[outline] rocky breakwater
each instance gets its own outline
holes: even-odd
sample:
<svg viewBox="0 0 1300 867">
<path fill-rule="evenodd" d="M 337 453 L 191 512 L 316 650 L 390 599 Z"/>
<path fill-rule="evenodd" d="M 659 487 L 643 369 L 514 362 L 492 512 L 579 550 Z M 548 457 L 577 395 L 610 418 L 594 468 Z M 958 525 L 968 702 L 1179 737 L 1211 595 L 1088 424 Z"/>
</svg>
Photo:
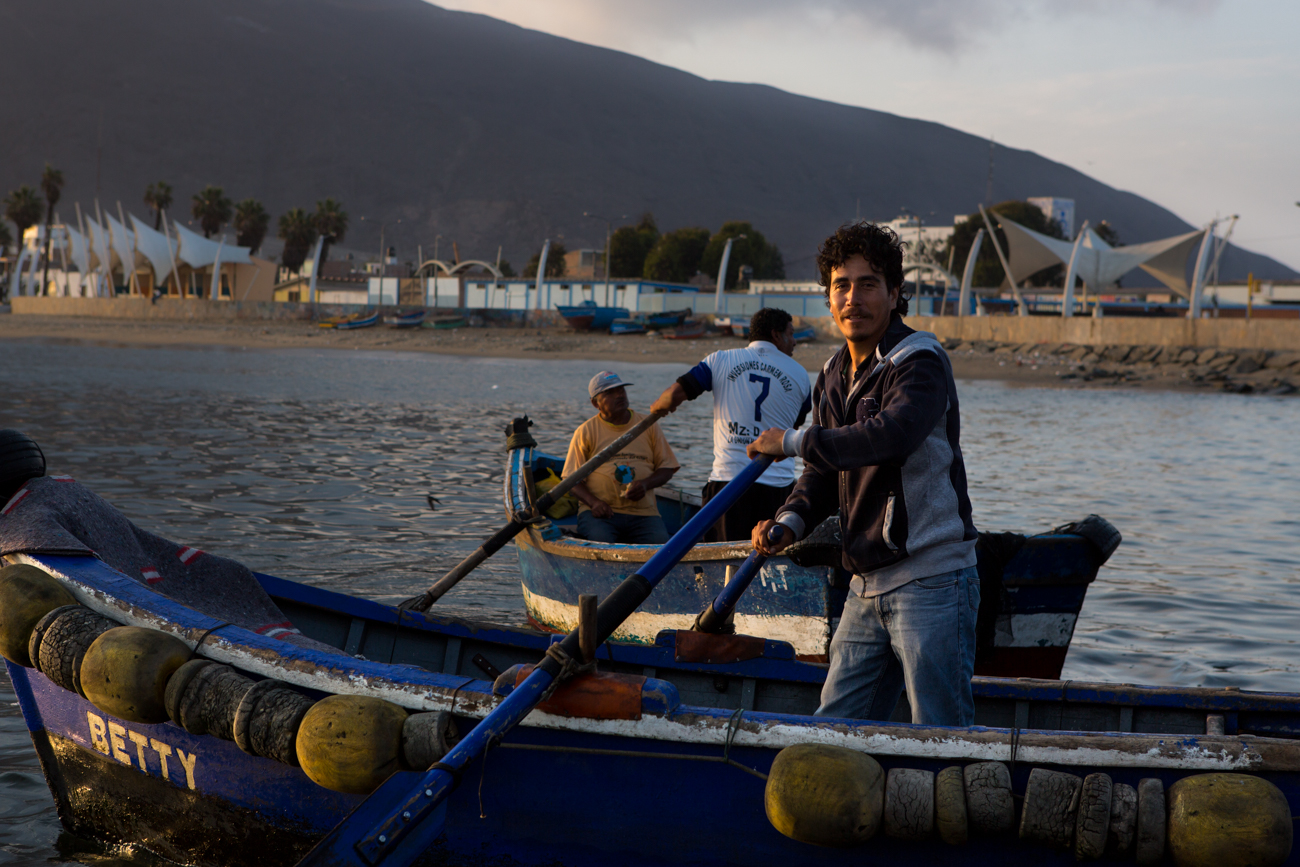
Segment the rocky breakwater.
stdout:
<svg viewBox="0 0 1300 867">
<path fill-rule="evenodd" d="M 1300 351 L 1284 351 L 1132 345 L 1085 345 L 1065 343 L 1034 343 L 1010 344 L 981 341 L 965 341 L 949 338 L 942 342 L 954 359 L 969 358 L 1008 367 L 1052 372 L 1063 383 L 1102 385 L 1146 385 L 1156 387 L 1215 388 L 1235 393 L 1286 395 L 1300 393 Z"/>
</svg>

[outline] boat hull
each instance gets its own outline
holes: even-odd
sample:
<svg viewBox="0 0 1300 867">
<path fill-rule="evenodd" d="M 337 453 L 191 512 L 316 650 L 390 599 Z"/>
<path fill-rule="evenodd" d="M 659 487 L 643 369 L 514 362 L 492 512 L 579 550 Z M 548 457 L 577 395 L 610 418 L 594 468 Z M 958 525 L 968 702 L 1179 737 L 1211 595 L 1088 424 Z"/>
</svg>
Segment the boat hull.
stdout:
<svg viewBox="0 0 1300 867">
<path fill-rule="evenodd" d="M 1028 538 L 995 578 L 985 567 L 976 669 L 978 675 L 1059 678 L 1088 585 L 1094 580 L 1100 563 L 1087 541 L 1077 536 L 1047 534 Z M 530 621 L 542 630 L 567 633 L 577 626 L 579 595 L 590 594 L 604 598 L 656 550 L 653 546 L 607 545 L 561 535 L 561 524 L 533 526 L 515 538 L 525 605 Z M 844 574 L 824 565 L 800 565 L 786 556 L 770 558 L 736 606 L 736 631 L 791 643 L 799 659 L 824 662 L 828 657 L 830 639 L 844 605 L 847 588 Z M 667 576 L 650 599 L 615 632 L 615 640 L 651 645 L 661 629 L 690 629 L 696 617 L 725 585 L 727 567 L 738 567 L 751 550 L 745 543 L 700 544 Z M 505 498 L 512 512 L 528 507 L 528 479 L 535 464 L 560 470 L 558 460 L 525 448 L 509 453 Z M 686 522 L 699 504 L 673 490 L 658 498 L 660 512 L 670 533 Z"/>
<path fill-rule="evenodd" d="M 1300 742 L 1237 733 L 1242 724 L 1279 734 L 1300 735 L 1300 696 L 977 679 L 977 719 L 1007 718 L 1008 727 L 959 729 L 826 719 L 761 709 L 788 705 L 820 669 L 771 654 L 737 663 L 674 663 L 672 648 L 603 645 L 597 654 L 603 670 L 640 671 L 646 679 L 640 713 L 618 720 L 536 710 L 486 755 L 465 767 L 464 782 L 448 801 L 446 831 L 429 855 L 431 863 L 603 864 L 655 865 L 686 860 L 695 865 L 934 864 L 1073 863 L 1073 852 L 1052 850 L 1010 836 L 973 839 L 962 847 L 877 836 L 861 848 L 839 850 L 796 843 L 775 831 L 764 816 L 764 779 L 780 749 L 799 743 L 822 743 L 870 753 L 884 768 L 935 770 L 976 761 L 1009 762 L 1014 792 L 1024 792 L 1031 768 L 1047 768 L 1080 776 L 1101 771 L 1130 786 L 1153 776 L 1168 786 L 1182 777 L 1203 772 L 1248 772 L 1270 780 L 1286 795 L 1292 814 L 1300 810 Z M 288 865 L 361 800 L 317 787 L 298 768 L 245 754 L 230 743 L 169 724 L 143 725 L 115 718 L 31 669 L 7 666 L 65 828 L 84 836 L 137 845 L 177 861 L 201 866 Z M 503 665 L 540 657 L 544 635 L 418 615 L 261 575 L 263 587 L 306 634 L 345 650 L 404 664 L 391 665 L 295 648 L 228 625 L 206 641 L 202 653 L 255 674 L 274 677 L 314 697 L 340 692 L 389 698 L 412 710 L 451 710 L 463 732 L 495 706 L 490 683 L 466 675 L 484 653 Z M 81 601 L 117 621 L 159 629 L 193 642 L 215 622 L 159 596 L 92 558 L 20 558 L 57 576 Z M 1053 722 L 1086 726 L 1090 731 L 1034 731 L 1032 725 Z M 1217 718 L 1226 735 L 1203 735 L 1210 718 Z M 677 691 L 722 705 L 687 705 Z"/>
<path fill-rule="evenodd" d="M 799 844 L 774 830 L 763 812 L 765 780 L 719 760 L 720 746 L 673 743 L 644 737 L 616 737 L 587 732 L 520 728 L 504 744 L 465 768 L 465 785 L 449 799 L 445 833 L 429 854 L 428 863 L 506 859 L 521 865 L 657 865 L 680 862 L 686 852 L 693 864 L 787 865 L 1002 864 L 1015 857 L 1045 864 L 1074 864 L 1073 852 L 1051 850 L 1010 837 L 974 840 L 959 848 L 936 841 L 902 841 L 879 834 L 863 847 L 840 850 Z M 193 736 L 173 725 L 146 726 L 114 718 L 28 669 L 9 668 L 25 712 L 38 720 L 32 737 L 65 827 L 78 836 L 137 846 L 179 862 L 202 865 L 291 865 L 362 799 L 316 786 L 297 768 L 246 755 L 233 744 L 208 736 Z M 1032 766 L 1073 773 L 1107 772 L 1114 782 L 1136 786 L 1142 778 L 1157 777 L 1167 786 L 1198 769 L 1049 763 L 1022 761 L 1013 771 L 1012 790 L 1024 792 Z M 881 766 L 938 771 L 954 763 L 943 755 L 877 755 Z M 728 756 L 739 765 L 766 775 L 778 749 L 732 745 Z M 1300 773 L 1259 772 L 1282 790 L 1294 810 L 1300 809 Z M 157 749 L 137 746 L 137 738 L 172 748 L 168 779 L 164 777 Z M 177 772 L 176 754 L 193 757 L 194 773 Z M 98 720 L 110 734 L 100 748 Z M 1115 750 L 1117 764 L 1132 751 Z M 404 772 L 414 787 L 418 775 Z"/>
</svg>

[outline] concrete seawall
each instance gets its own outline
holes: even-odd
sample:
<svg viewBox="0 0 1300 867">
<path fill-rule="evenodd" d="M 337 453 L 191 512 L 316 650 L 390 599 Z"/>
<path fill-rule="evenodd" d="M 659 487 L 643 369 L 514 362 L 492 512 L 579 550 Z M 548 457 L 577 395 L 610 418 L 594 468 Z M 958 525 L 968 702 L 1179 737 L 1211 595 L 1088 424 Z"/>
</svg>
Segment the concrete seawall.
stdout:
<svg viewBox="0 0 1300 867">
<path fill-rule="evenodd" d="M 1300 320 L 1147 318 L 1035 317 L 1000 316 L 950 317 L 907 317 L 909 326 L 947 338 L 1008 344 L 1050 344 L 1156 346 L 1287 351 L 1300 350 Z M 352 305 L 313 305 L 301 303 L 246 302 L 164 298 L 153 304 L 142 298 L 15 297 L 11 301 L 14 315 L 58 315 L 140 320 L 181 320 L 213 322 L 299 320 L 358 312 L 366 308 Z M 481 316 L 493 325 L 553 326 L 562 324 L 555 311 L 460 310 Z M 799 320 L 801 324 L 813 325 L 826 339 L 839 340 L 838 331 L 829 317 Z"/>
<path fill-rule="evenodd" d="M 363 305 L 333 305 L 286 302 L 214 301 L 203 299 L 160 298 L 155 304 L 145 298 L 133 297 L 109 298 L 39 297 L 22 296 L 10 299 L 13 315 L 75 316 L 111 319 L 207 322 L 300 321 L 358 313 L 370 309 Z M 556 311 L 534 310 L 463 310 L 439 309 L 444 313 L 457 312 L 466 315 L 478 315 L 494 326 L 542 326 L 561 324 L 562 318 Z M 383 316 L 416 309 L 408 305 L 380 307 Z"/>
<path fill-rule="evenodd" d="M 1098 319 L 1087 317 L 1076 318 L 999 316 L 948 317 L 907 317 L 907 324 L 914 328 L 935 333 L 938 337 L 1006 344 L 1069 344 L 1093 346 L 1115 345 L 1245 349 L 1283 351 L 1300 349 L 1300 320 L 1269 320 L 1112 317 Z"/>
</svg>

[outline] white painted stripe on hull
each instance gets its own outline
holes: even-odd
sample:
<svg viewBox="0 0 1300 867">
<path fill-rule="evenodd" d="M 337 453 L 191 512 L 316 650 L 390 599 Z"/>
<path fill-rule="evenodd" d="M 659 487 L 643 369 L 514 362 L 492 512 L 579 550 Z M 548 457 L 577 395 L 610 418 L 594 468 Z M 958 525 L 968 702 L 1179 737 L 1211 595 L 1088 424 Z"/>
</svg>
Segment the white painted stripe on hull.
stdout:
<svg viewBox="0 0 1300 867">
<path fill-rule="evenodd" d="M 1078 614 L 1067 612 L 1047 612 L 1027 614 L 999 615 L 996 622 L 994 645 L 1000 647 L 1069 647 Z"/>
<path fill-rule="evenodd" d="M 735 616 L 736 632 L 787 642 L 794 646 L 796 654 L 806 655 L 825 654 L 827 636 L 825 618 L 797 615 L 751 615 L 738 612 Z M 613 635 L 612 640 L 652 645 L 659 631 L 667 629 L 689 630 L 693 625 L 696 614 L 657 614 L 636 610 Z M 527 611 L 536 621 L 556 630 L 567 632 L 577 627 L 577 606 L 532 593 L 527 586 L 522 586 Z"/>
</svg>

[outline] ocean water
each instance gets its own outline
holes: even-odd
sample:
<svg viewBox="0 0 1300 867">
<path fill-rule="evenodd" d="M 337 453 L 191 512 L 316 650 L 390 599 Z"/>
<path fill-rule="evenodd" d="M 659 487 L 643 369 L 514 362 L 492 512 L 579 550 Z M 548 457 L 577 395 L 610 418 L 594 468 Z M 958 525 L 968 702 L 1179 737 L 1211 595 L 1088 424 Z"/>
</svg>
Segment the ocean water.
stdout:
<svg viewBox="0 0 1300 867">
<path fill-rule="evenodd" d="M 605 362 L 482 359 L 420 354 L 324 350 L 149 349 L 12 340 L 0 346 L 0 426 L 22 429 L 43 445 L 51 473 L 68 474 L 89 485 L 144 528 L 284 577 L 392 603 L 423 590 L 505 520 L 501 499 L 504 424 L 529 413 L 542 448 L 562 455 L 572 428 L 591 414 L 585 383 Z M 1274 397 L 1015 387 L 995 382 L 961 382 L 963 441 L 976 524 L 983 530 L 1041 531 L 1095 511 L 1117 525 L 1125 540 L 1089 590 L 1062 676 L 1072 679 L 1300 691 L 1296 622 L 1300 621 L 1300 401 Z M 149 863 L 148 855 L 99 847 L 62 833 L 8 681 L 0 675 L 0 863 Z M 509 549 L 497 555 L 438 603 L 441 611 L 511 622 L 524 621 L 514 557 Z M 664 422 L 665 432 L 683 466 L 677 481 L 696 488 L 706 479 L 711 458 L 709 406 L 698 400 Z M 633 406 L 642 409 L 683 370 L 676 364 L 611 365 L 632 385 Z"/>
</svg>

